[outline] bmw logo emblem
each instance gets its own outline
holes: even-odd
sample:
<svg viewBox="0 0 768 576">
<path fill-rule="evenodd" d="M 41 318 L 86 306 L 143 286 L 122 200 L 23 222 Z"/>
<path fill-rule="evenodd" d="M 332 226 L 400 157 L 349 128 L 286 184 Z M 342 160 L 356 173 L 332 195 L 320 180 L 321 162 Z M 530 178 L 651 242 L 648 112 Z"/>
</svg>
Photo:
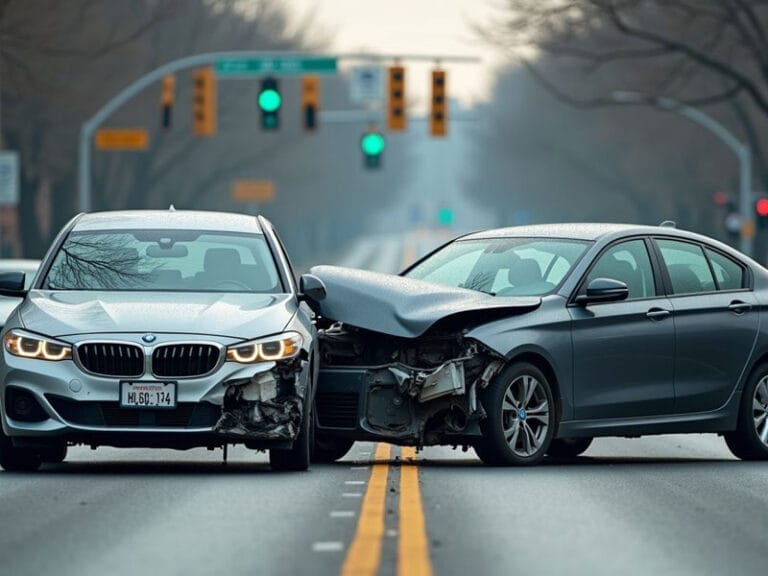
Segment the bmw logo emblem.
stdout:
<svg viewBox="0 0 768 576">
<path fill-rule="evenodd" d="M 142 336 L 143 341 L 148 344 L 153 342 L 156 340 L 156 336 L 154 334 L 148 333 Z"/>
</svg>

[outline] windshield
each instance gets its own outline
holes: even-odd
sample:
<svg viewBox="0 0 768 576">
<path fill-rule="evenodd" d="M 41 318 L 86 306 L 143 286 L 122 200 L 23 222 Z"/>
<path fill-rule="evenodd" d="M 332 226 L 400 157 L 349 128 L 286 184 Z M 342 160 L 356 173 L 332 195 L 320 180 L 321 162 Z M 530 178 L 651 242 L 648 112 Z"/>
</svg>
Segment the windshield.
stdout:
<svg viewBox="0 0 768 576">
<path fill-rule="evenodd" d="M 263 235 L 184 230 L 116 230 L 72 232 L 59 250 L 43 284 L 43 288 L 59 290 L 247 292 L 275 293 L 284 291 L 272 256 Z"/>
<path fill-rule="evenodd" d="M 451 286 L 472 289 L 499 296 L 536 296 L 550 293 L 564 279 L 587 246 L 586 242 L 562 239 L 497 238 L 477 240 L 461 240 L 450 244 L 429 257 L 409 271 L 405 276 Z"/>
</svg>

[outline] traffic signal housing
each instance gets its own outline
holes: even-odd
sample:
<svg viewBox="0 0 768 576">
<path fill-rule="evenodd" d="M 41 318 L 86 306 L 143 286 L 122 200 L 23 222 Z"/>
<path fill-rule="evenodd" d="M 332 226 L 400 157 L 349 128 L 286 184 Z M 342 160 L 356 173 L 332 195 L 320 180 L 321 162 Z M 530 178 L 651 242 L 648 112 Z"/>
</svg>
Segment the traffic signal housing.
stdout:
<svg viewBox="0 0 768 576">
<path fill-rule="evenodd" d="M 215 134 L 216 130 L 216 115 L 217 111 L 216 96 L 216 81 L 213 67 L 204 67 L 196 70 L 193 74 L 193 121 L 194 133 L 198 136 L 211 136 Z"/>
<path fill-rule="evenodd" d="M 447 112 L 446 89 L 446 75 L 445 71 L 439 70 L 433 70 L 432 75 L 432 93 L 430 123 L 430 132 L 433 137 L 442 137 L 446 136 L 447 128 Z"/>
<path fill-rule="evenodd" d="M 279 127 L 279 113 L 282 102 L 282 98 L 279 89 L 279 84 L 276 78 L 266 78 L 261 81 L 261 86 L 257 101 L 261 114 L 261 126 L 263 130 L 277 130 Z"/>
<path fill-rule="evenodd" d="M 406 115 L 405 86 L 405 67 L 397 65 L 389 68 L 389 81 L 388 86 L 389 90 L 388 97 L 388 129 L 394 132 L 403 131 L 407 128 Z"/>
<path fill-rule="evenodd" d="M 378 131 L 375 127 L 371 127 L 361 138 L 360 143 L 361 150 L 363 153 L 364 167 L 370 169 L 376 169 L 380 167 L 383 153 L 386 147 L 386 141 L 382 133 Z"/>
<path fill-rule="evenodd" d="M 757 222 L 758 227 L 762 229 L 768 228 L 768 197 L 759 197 L 755 202 L 754 207 L 755 211 L 755 215 Z"/>
<path fill-rule="evenodd" d="M 317 124 L 320 100 L 320 80 L 318 76 L 313 75 L 302 77 L 302 116 L 304 129 L 308 131 L 313 131 L 317 129 Z"/>
<path fill-rule="evenodd" d="M 175 76 L 170 74 L 163 77 L 161 83 L 161 125 L 163 129 L 170 129 L 172 124 L 172 109 L 175 97 Z"/>
</svg>

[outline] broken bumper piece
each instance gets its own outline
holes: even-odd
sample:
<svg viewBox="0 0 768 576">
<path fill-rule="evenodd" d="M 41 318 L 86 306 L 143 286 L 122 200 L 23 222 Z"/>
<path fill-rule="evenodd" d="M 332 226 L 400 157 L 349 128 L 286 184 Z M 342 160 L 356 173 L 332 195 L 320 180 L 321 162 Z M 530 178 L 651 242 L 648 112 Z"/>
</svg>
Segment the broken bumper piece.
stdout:
<svg viewBox="0 0 768 576">
<path fill-rule="evenodd" d="M 306 387 L 299 376 L 301 371 L 301 361 L 295 361 L 290 363 L 270 363 L 262 367 L 262 371 L 255 374 L 250 379 L 241 379 L 223 383 L 226 388 L 222 408 L 222 415 L 214 427 L 213 432 L 233 439 L 258 440 L 295 440 L 302 424 L 303 405 Z"/>
</svg>

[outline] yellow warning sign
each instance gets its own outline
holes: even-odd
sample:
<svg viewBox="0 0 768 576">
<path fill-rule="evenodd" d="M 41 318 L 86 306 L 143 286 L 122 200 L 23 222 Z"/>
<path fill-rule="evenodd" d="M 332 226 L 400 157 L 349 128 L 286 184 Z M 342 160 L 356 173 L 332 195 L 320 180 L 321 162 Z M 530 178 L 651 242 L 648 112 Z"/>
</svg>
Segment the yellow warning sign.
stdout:
<svg viewBox="0 0 768 576">
<path fill-rule="evenodd" d="M 276 191 L 274 182 L 270 180 L 238 180 L 233 183 L 232 196 L 235 201 L 244 203 L 255 202 L 270 202 L 274 200 Z"/>
<path fill-rule="evenodd" d="M 145 150 L 149 144 L 149 137 L 147 129 L 103 129 L 97 131 L 95 135 L 95 144 L 98 149 L 103 150 Z"/>
</svg>

